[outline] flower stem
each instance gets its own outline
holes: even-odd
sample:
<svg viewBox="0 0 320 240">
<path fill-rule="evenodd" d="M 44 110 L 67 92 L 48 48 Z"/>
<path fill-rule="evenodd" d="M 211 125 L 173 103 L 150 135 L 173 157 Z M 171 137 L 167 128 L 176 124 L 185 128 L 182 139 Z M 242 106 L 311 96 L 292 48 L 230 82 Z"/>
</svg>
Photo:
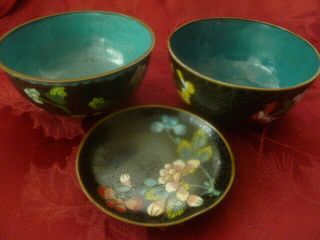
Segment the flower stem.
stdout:
<svg viewBox="0 0 320 240">
<path fill-rule="evenodd" d="M 193 184 L 189 184 L 190 187 L 195 187 L 200 188 L 206 191 L 207 194 L 209 189 L 207 188 L 209 187 L 201 186 L 203 185 Z M 216 190 L 213 186 L 211 186 L 212 190 L 212 191 L 211 193 L 216 196 L 220 195 L 221 192 Z"/>
<path fill-rule="evenodd" d="M 169 130 L 167 129 L 165 129 L 165 131 L 172 142 L 173 141 L 176 145 L 177 143 L 177 142 L 175 138 L 174 138 L 170 132 L 170 128 Z"/>
<path fill-rule="evenodd" d="M 215 189 L 215 183 L 214 178 L 212 178 L 204 167 L 200 164 L 200 166 L 199 167 L 206 176 L 208 178 L 209 182 L 210 185 L 213 190 L 213 194 L 215 195 L 219 195 L 221 192 Z"/>
<path fill-rule="evenodd" d="M 201 188 L 205 190 L 208 190 L 207 187 L 201 185 L 195 184 L 189 184 L 190 187 L 196 187 Z"/>
<path fill-rule="evenodd" d="M 72 114 L 66 107 L 56 104 L 41 97 L 40 99 L 44 102 L 48 104 L 52 105 L 62 110 L 67 113 L 67 114 L 72 115 Z"/>
<path fill-rule="evenodd" d="M 213 188 L 214 180 L 209 174 L 205 168 L 200 164 L 199 169 L 201 169 L 201 170 L 205 175 L 208 179 L 210 184 L 211 184 L 211 185 Z"/>
</svg>

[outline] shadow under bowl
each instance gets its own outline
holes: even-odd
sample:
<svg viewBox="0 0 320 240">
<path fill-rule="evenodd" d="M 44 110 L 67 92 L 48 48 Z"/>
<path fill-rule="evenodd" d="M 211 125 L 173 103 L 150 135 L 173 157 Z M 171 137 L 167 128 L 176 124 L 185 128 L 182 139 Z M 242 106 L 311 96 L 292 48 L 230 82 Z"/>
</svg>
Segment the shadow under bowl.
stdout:
<svg viewBox="0 0 320 240">
<path fill-rule="evenodd" d="M 104 111 L 124 100 L 132 93 L 141 81 L 147 66 L 149 56 L 153 48 L 155 40 L 153 33 L 149 27 L 137 19 L 117 13 L 107 12 L 83 11 L 79 12 L 68 12 L 36 19 L 26 23 L 10 31 L 0 39 L 0 68 L 8 74 L 17 88 L 25 97 L 38 106 L 50 112 L 71 116 L 80 116 L 94 114 Z"/>
<path fill-rule="evenodd" d="M 301 37 L 289 31 L 271 24 L 251 20 L 231 18 L 211 18 L 199 20 L 185 24 L 173 32 L 168 42 L 172 65 L 172 69 L 178 90 L 184 102 L 212 117 L 217 123 L 236 125 L 246 123 L 263 123 L 270 122 L 286 112 L 302 98 L 307 89 L 319 75 L 319 53 L 311 44 Z"/>
</svg>

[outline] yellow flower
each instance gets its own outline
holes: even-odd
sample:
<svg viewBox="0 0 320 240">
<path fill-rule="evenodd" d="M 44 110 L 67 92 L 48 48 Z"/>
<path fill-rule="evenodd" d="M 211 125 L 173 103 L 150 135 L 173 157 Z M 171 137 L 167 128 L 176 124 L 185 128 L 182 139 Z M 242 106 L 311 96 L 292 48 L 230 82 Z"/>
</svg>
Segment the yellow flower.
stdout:
<svg viewBox="0 0 320 240">
<path fill-rule="evenodd" d="M 179 95 L 180 95 L 184 102 L 190 105 L 190 97 L 195 93 L 195 89 L 192 83 L 188 81 L 185 80 L 183 74 L 180 70 L 176 69 L 179 78 L 181 82 L 182 86 L 181 90 L 179 91 Z"/>
</svg>

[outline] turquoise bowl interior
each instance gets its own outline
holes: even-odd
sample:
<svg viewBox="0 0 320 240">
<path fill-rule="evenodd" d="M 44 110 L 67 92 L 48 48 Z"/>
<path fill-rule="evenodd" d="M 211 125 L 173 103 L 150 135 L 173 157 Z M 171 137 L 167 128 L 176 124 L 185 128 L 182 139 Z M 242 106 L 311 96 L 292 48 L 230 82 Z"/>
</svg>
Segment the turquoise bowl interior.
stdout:
<svg viewBox="0 0 320 240">
<path fill-rule="evenodd" d="M 201 20 L 189 23 L 183 26 L 173 33 L 170 39 L 169 47 L 172 54 L 177 60 L 188 68 L 205 77 L 236 86 L 243 86 L 251 88 L 290 88 L 312 80 L 319 74 L 319 53 L 312 45 L 302 38 L 286 30 L 273 25 L 250 20 L 227 18 L 214 18 Z"/>
<path fill-rule="evenodd" d="M 119 70 L 138 61 L 148 54 L 151 50 L 154 44 L 154 37 L 151 29 L 138 20 L 127 16 L 114 13 L 104 12 L 71 12 L 53 16 L 46 17 L 21 26 L 14 30 L 4 37 L 0 43 L 0 63 L 11 73 L 18 73 L 36 78 L 56 81 L 68 79 L 85 78 Z"/>
</svg>

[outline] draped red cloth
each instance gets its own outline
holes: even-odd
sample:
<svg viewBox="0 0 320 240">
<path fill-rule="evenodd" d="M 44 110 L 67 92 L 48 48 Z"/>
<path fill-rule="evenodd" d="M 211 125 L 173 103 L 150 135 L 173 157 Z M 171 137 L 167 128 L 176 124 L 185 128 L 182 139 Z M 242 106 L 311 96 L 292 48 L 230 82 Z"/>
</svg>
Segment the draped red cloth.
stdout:
<svg viewBox="0 0 320 240">
<path fill-rule="evenodd" d="M 98 119 L 67 119 L 49 114 L 29 103 L 18 94 L 3 72 L 0 72 L 0 240 L 30 239 L 34 240 L 43 239 L 98 240 L 102 239 L 119 240 L 197 240 L 212 239 L 235 240 L 243 239 L 310 240 L 320 240 L 320 81 L 315 83 L 302 101 L 284 117 L 269 125 L 261 128 L 250 128 L 224 129 L 227 138 L 230 142 L 236 158 L 237 169 L 235 182 L 229 194 L 219 207 L 195 219 L 177 226 L 165 228 L 149 228 L 139 227 L 120 222 L 103 214 L 89 202 L 80 189 L 75 176 L 75 154 L 80 141 L 88 130 Z M 32 0 L 18 0 L 12 9 L 0 18 L 0 34 L 30 19 L 59 12 L 86 9 L 114 11 L 138 17 L 153 28 L 157 40 L 145 80 L 128 103 L 120 107 L 145 104 L 163 104 L 185 108 L 174 87 L 168 60 L 167 41 L 170 32 L 183 23 L 194 19 L 218 16 L 229 16 L 262 20 L 285 27 L 301 35 L 320 48 L 320 4 L 319 0 L 192 0 L 56 0 L 52 1 Z M 0 1 L 0 7 L 4 12 L 5 0 Z"/>
</svg>

